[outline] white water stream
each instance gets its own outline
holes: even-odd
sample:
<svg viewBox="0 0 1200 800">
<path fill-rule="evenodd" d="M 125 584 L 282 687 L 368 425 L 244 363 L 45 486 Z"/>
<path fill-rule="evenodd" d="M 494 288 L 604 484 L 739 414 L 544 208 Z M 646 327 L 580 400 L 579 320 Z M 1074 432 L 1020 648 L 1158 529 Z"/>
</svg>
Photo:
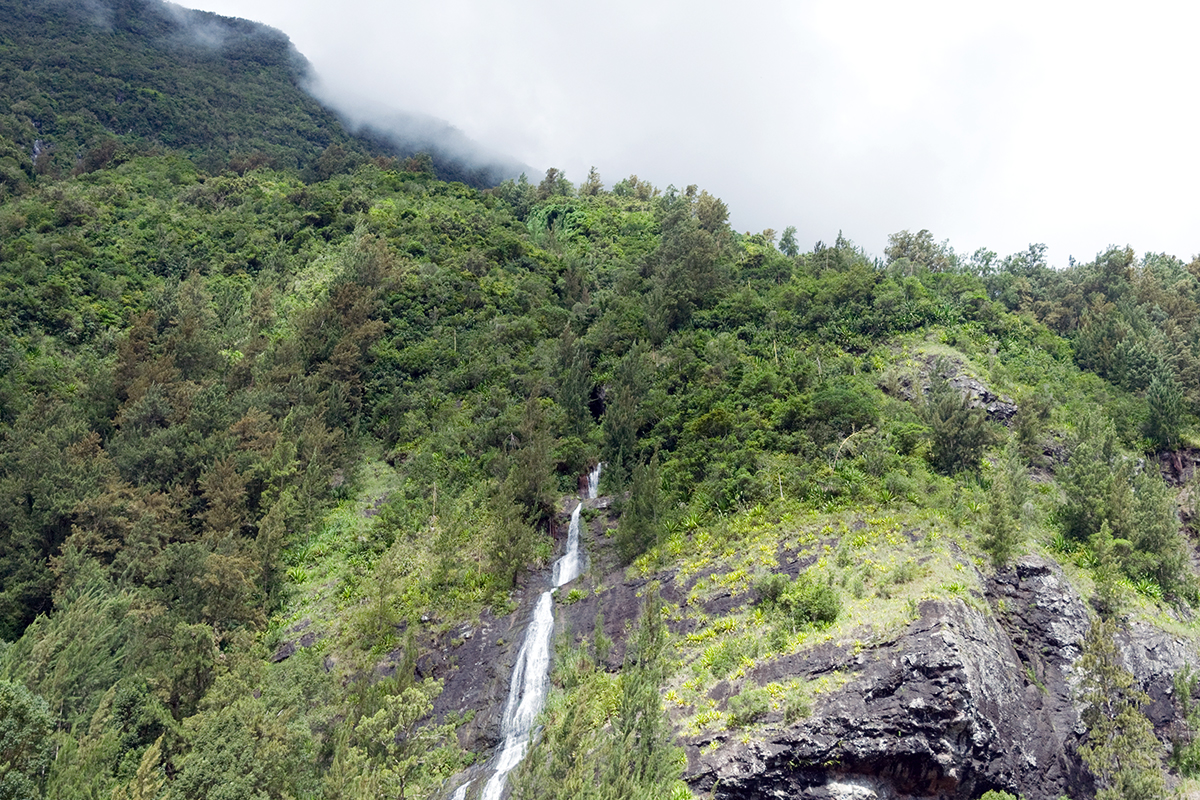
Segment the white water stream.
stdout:
<svg viewBox="0 0 1200 800">
<path fill-rule="evenodd" d="M 543 707 L 549 683 L 550 647 L 553 636 L 553 591 L 578 577 L 581 567 L 579 548 L 581 502 L 571 514 L 565 553 L 553 565 L 552 587 L 540 596 L 513 669 L 502 725 L 504 740 L 493 774 L 484 787 L 481 800 L 500 800 L 508 773 L 519 764 L 527 751 L 533 726 Z M 596 499 L 601 466 L 597 465 L 588 476 L 588 499 Z M 465 800 L 468 783 L 455 790 L 451 800 Z"/>
</svg>

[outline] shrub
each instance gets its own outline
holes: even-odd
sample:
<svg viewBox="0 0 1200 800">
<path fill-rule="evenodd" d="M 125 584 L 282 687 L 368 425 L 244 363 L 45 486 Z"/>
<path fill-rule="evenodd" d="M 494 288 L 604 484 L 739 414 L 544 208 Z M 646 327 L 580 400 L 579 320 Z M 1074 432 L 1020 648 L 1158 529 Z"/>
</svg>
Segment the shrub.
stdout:
<svg viewBox="0 0 1200 800">
<path fill-rule="evenodd" d="M 757 657 L 760 653 L 761 640 L 754 636 L 745 636 L 725 639 L 707 650 L 706 655 L 710 671 L 714 677 L 721 679 L 730 674 L 744 659 Z"/>
<path fill-rule="evenodd" d="M 841 611 L 841 600 L 830 580 L 820 581 L 808 573 L 803 573 L 792 582 L 783 574 L 771 574 L 757 579 L 753 587 L 759 595 L 759 603 L 786 616 L 794 628 L 809 626 L 825 627 L 834 622 Z"/>
<path fill-rule="evenodd" d="M 939 388 L 935 386 L 927 403 L 927 419 L 931 432 L 931 448 L 930 457 L 933 467 L 943 474 L 950 475 L 965 471 L 977 471 L 984 451 L 995 439 L 995 435 L 988 423 L 986 412 L 981 408 L 973 406 L 970 397 L 946 384 Z"/>
<path fill-rule="evenodd" d="M 786 575 L 778 573 L 772 573 L 759 577 L 755 582 L 753 588 L 759 596 L 759 603 L 775 604 L 790 585 L 790 581 Z"/>
<path fill-rule="evenodd" d="M 802 685 L 796 684 L 787 688 L 782 698 L 784 721 L 789 724 L 793 723 L 810 715 L 813 707 L 808 693 Z"/>
<path fill-rule="evenodd" d="M 770 709 L 770 697 L 767 691 L 761 688 L 755 688 L 743 692 L 730 698 L 728 702 L 728 727 L 733 728 L 741 727 L 750 724 L 766 715 Z"/>
<path fill-rule="evenodd" d="M 841 600 L 836 590 L 827 582 L 820 582 L 807 572 L 797 577 L 780 597 L 777 605 L 786 612 L 797 627 L 809 625 L 816 627 L 826 627 L 836 621 L 841 609 Z"/>
</svg>

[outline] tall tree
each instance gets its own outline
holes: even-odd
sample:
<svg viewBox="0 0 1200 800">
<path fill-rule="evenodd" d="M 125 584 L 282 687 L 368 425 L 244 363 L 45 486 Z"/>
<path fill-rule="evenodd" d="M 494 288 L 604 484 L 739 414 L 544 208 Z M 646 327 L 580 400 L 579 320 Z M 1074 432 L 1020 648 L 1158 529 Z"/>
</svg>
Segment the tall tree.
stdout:
<svg viewBox="0 0 1200 800">
<path fill-rule="evenodd" d="M 668 643 L 665 622 L 662 617 L 662 602 L 656 586 L 646 593 L 639 623 L 627 652 L 620 680 L 620 695 L 612 725 L 612 739 L 601 777 L 608 789 L 607 796 L 613 800 L 631 800 L 665 796 L 670 785 L 678 774 L 680 762 L 679 751 L 673 746 L 673 732 L 662 705 L 660 689 L 668 670 Z"/>
<path fill-rule="evenodd" d="M 1159 450 L 1170 450 L 1178 447 L 1182 428 L 1182 419 L 1184 403 L 1183 391 L 1170 368 L 1163 365 L 1153 375 L 1146 393 L 1146 398 L 1149 412 L 1145 430 L 1147 436 Z"/>
<path fill-rule="evenodd" d="M 1112 478 L 1119 458 L 1115 431 L 1110 421 L 1096 414 L 1089 414 L 1080 421 L 1068 462 L 1060 471 L 1060 481 L 1066 498 L 1058 512 L 1065 534 L 1077 541 L 1086 541 L 1109 515 L 1109 501 L 1112 490 Z"/>
<path fill-rule="evenodd" d="M 799 254 L 799 249 L 796 238 L 797 230 L 795 226 L 787 226 L 784 230 L 779 243 L 779 251 L 790 258 L 794 258 Z"/>
<path fill-rule="evenodd" d="M 41 797 L 41 785 L 50 760 L 52 723 L 46 701 L 19 683 L 0 681 L 0 800 L 30 800 Z"/>
<path fill-rule="evenodd" d="M 632 474 L 629 499 L 621 516 L 616 535 L 616 546 L 622 561 L 628 563 L 658 543 L 663 529 L 661 517 L 662 495 L 658 453 L 655 453 L 648 463 L 635 466 Z"/>
<path fill-rule="evenodd" d="M 604 461 L 608 466 L 604 474 L 610 484 L 622 489 L 630 474 L 631 466 L 637 462 L 638 432 L 644 420 L 641 402 L 650 381 L 646 364 L 646 345 L 637 341 L 625 355 L 618 366 L 611 389 L 612 397 L 607 405 L 603 421 L 604 443 Z"/>
<path fill-rule="evenodd" d="M 1079 688 L 1080 699 L 1085 705 L 1083 719 L 1087 727 L 1085 742 L 1079 749 L 1080 755 L 1096 779 L 1098 800 L 1157 800 L 1168 797 L 1158 756 L 1161 747 L 1149 720 L 1141 710 L 1150 700 L 1135 684 L 1134 678 L 1121 664 L 1121 657 L 1117 647 L 1115 626 L 1110 620 L 1102 619 L 1094 622 L 1085 640 L 1077 669 L 1081 677 Z"/>
<path fill-rule="evenodd" d="M 988 423 L 986 412 L 980 407 L 974 405 L 970 396 L 958 390 L 940 375 L 935 374 L 932 379 L 932 386 L 926 404 L 926 416 L 931 432 L 931 459 L 935 468 L 944 474 L 977 470 L 984 451 L 994 440 L 995 436 Z"/>
</svg>

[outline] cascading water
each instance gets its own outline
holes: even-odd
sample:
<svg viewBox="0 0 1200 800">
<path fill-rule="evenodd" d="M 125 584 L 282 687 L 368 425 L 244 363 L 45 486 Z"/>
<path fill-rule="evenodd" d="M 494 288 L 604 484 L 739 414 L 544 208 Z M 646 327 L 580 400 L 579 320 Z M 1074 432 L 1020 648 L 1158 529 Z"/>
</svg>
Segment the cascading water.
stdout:
<svg viewBox="0 0 1200 800">
<path fill-rule="evenodd" d="M 503 745 L 492 776 L 483 789 L 482 800 L 500 800 L 508 773 L 521 762 L 528 747 L 533 725 L 543 706 L 549 682 L 550 646 L 553 636 L 553 591 L 578 577 L 581 567 L 579 548 L 581 502 L 572 512 L 568 532 L 566 550 L 553 566 L 552 587 L 540 596 L 513 670 L 502 723 Z M 601 466 L 597 464 L 588 477 L 588 499 L 597 498 Z M 464 800 L 467 788 L 466 783 L 457 789 L 451 800 Z"/>
</svg>

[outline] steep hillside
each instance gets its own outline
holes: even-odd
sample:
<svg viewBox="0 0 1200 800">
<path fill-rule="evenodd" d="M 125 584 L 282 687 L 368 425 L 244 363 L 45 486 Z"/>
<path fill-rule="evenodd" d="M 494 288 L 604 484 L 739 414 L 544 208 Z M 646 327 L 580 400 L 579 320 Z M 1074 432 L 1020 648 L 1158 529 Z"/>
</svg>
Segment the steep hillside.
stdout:
<svg viewBox="0 0 1200 800">
<path fill-rule="evenodd" d="M 367 137 L 355 135 L 307 93 L 308 65 L 283 33 L 260 24 L 187 9 L 157 0 L 108 0 L 92 2 L 6 0 L 0 4 L 0 76 L 6 102 L 0 117 L 0 191 L 18 191 L 37 175 L 91 171 L 139 153 L 166 149 L 189 155 L 202 169 L 243 171 L 260 166 L 303 171 L 308 179 L 321 179 L 374 156 L 412 157 L 419 149 L 432 155 L 432 165 L 443 178 L 487 186 L 518 173 L 520 168 L 467 146 L 460 133 L 444 125 L 412 141 L 388 128 L 372 130 Z M 459 137 L 444 148 L 428 141 Z"/>
<path fill-rule="evenodd" d="M 291 122 L 274 132 L 239 99 L 210 114 L 259 141 L 246 151 L 217 136 L 167 144 L 190 110 L 129 135 L 116 130 L 125 102 L 83 115 L 70 97 L 102 109 L 119 81 L 89 68 L 43 98 L 59 126 L 44 170 L 22 166 L 35 81 L 20 82 L 54 52 L 29 53 L 5 32 L 4 68 L 14 70 L 9 139 L 19 174 L 0 203 L 0 716 L 1 790 L 14 796 L 186 798 L 493 797 L 511 686 L 547 689 L 527 756 L 504 777 L 506 796 L 526 798 L 766 797 L 1164 797 L 1200 772 L 1196 691 L 1196 412 L 1200 404 L 1200 263 L 1116 248 L 1064 271 L 1047 268 L 1038 245 L 1004 258 L 983 250 L 966 259 L 927 233 L 898 232 L 878 259 L 842 237 L 801 250 L 792 231 L 737 234 L 721 200 L 695 187 L 658 189 L 633 176 L 607 187 L 595 172 L 577 186 L 556 170 L 482 190 L 437 180 L 419 161 L 355 160 L 353 140 L 308 141 Z M 227 39 L 177 45 L 230 71 L 293 64 L 284 39 L 242 23 L 214 20 Z M 28 15 L 90 53 L 84 25 L 149 42 L 183 31 L 170 16 L 80 18 L 77 5 L 44 4 Z M 516 670 L 538 602 L 554 616 L 547 683 Z M 579 502 L 584 571 L 543 600 Z M 65 152 L 118 132 L 114 157 L 75 162 Z M 583 500 L 581 480 L 600 463 L 599 497 Z"/>
</svg>

